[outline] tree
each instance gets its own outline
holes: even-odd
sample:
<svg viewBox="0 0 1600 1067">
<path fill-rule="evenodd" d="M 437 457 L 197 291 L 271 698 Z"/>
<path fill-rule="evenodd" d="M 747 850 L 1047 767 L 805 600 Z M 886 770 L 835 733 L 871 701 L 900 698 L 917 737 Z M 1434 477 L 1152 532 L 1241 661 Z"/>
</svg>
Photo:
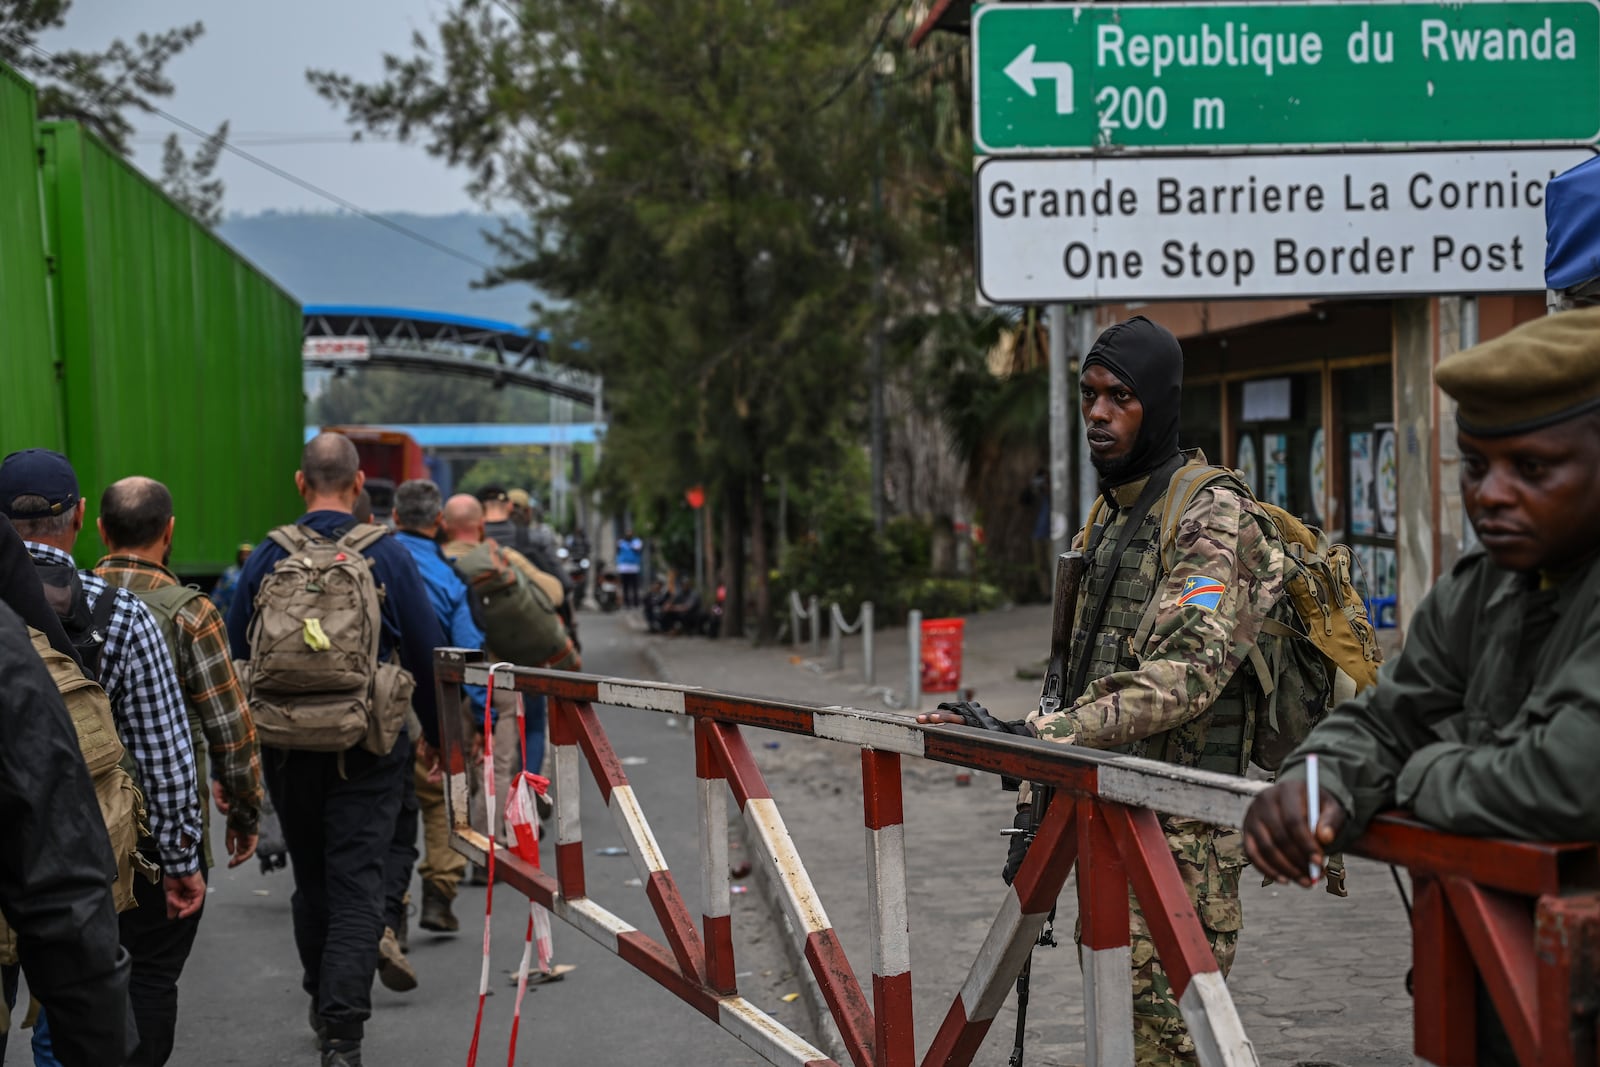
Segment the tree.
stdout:
<svg viewBox="0 0 1600 1067">
<path fill-rule="evenodd" d="M 97 51 L 65 50 L 53 53 L 38 46 L 39 34 L 64 27 L 73 0 L 0 0 L 0 60 L 29 77 L 38 88 L 38 113 L 41 118 L 77 121 L 94 132 L 123 157 L 130 154 L 129 139 L 134 130 L 130 112 L 154 113 L 156 100 L 170 98 L 175 88 L 165 72 L 166 65 L 204 34 L 203 22 L 198 21 L 157 33 L 139 33 L 131 43 L 118 38 Z M 228 131 L 226 121 L 197 151 L 193 161 L 185 160 L 175 137 L 167 140 L 162 181 L 169 194 L 204 223 L 212 226 L 219 217 L 223 183 L 211 177 Z"/>
<path fill-rule="evenodd" d="M 212 135 L 189 157 L 183 152 L 177 134 L 170 134 L 164 144 L 161 183 L 165 191 L 197 220 L 208 227 L 215 228 L 222 220 L 221 202 L 225 185 L 214 173 L 227 138 L 230 123 L 224 121 Z"/>
<path fill-rule="evenodd" d="M 891 22 L 874 0 L 455 0 L 431 40 L 418 37 L 414 55 L 386 57 L 386 78 L 366 85 L 334 72 L 311 72 L 311 83 L 361 128 L 422 142 L 435 154 L 471 169 L 474 193 L 517 206 L 530 221 L 498 235 L 502 266 L 490 280 L 528 280 L 559 299 L 566 336 L 587 342 L 572 356 L 605 375 L 609 421 L 605 464 L 622 472 L 642 502 L 671 500 L 696 481 L 714 489 L 722 523 L 730 632 L 743 630 L 745 572 L 752 574 L 758 627 L 769 624 L 767 478 L 823 478 L 838 455 L 837 427 L 857 416 L 862 398 L 870 244 L 881 235 L 869 207 L 870 177 L 879 142 L 891 134 L 870 104 L 866 71 Z"/>
</svg>

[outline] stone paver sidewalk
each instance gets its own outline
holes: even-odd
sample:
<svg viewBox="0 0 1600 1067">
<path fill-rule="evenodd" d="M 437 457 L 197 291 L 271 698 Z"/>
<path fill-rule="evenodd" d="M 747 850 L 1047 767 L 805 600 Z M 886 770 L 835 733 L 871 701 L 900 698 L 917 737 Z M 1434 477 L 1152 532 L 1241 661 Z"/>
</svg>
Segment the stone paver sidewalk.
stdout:
<svg viewBox="0 0 1600 1067">
<path fill-rule="evenodd" d="M 1247 870 L 1243 895 L 1246 925 L 1229 985 L 1263 1064 L 1328 1063 L 1357 1067 L 1411 1064 L 1411 1001 L 1403 988 L 1411 947 L 1408 921 L 1390 872 L 1381 865 L 1354 859 L 1348 900 L 1294 889 L 1264 888 Z M 963 787 L 952 767 L 909 758 L 903 765 L 915 1007 L 919 1055 L 930 1040 L 965 976 L 1005 891 L 998 875 L 1015 796 L 1001 791 L 996 777 L 975 772 Z M 858 751 L 836 743 L 772 734 L 751 735 L 751 743 L 806 866 L 861 980 L 870 989 L 871 968 Z M 848 640 L 845 671 L 827 672 L 804 648 L 754 648 L 742 642 L 662 637 L 637 633 L 665 680 L 724 691 L 885 711 L 885 701 L 860 679 L 859 639 Z M 964 684 L 1001 718 L 1020 718 L 1037 703 L 1038 682 L 1016 678 L 1018 666 L 1038 665 L 1048 649 L 1048 608 L 1026 607 L 967 618 Z M 1062 947 L 1038 951 L 1026 1043 L 1030 1066 L 1084 1062 L 1081 982 L 1071 938 L 1076 898 L 1070 889 L 1062 896 L 1057 928 Z M 909 655 L 903 629 L 878 634 L 878 682 L 903 693 Z M 1013 1042 L 1015 1019 L 1009 999 L 975 1063 L 1004 1064 Z M 923 709 L 947 697 L 928 695 Z"/>
</svg>

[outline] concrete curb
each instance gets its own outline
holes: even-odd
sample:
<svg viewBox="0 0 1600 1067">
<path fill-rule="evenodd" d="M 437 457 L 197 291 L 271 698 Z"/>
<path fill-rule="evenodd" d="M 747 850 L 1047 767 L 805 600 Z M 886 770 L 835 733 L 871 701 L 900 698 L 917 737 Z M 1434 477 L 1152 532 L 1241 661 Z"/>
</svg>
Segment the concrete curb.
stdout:
<svg viewBox="0 0 1600 1067">
<path fill-rule="evenodd" d="M 813 1033 L 803 1036 L 817 1043 L 830 1058 L 841 1064 L 850 1062 L 849 1054 L 815 977 L 805 959 L 796 933 L 791 927 L 781 902 L 780 891 L 767 862 L 757 862 L 746 822 L 741 816 L 734 825 L 744 855 L 751 860 L 751 874 L 747 880 L 756 886 L 770 918 L 783 932 L 782 945 L 785 959 L 801 985 L 801 990 L 813 1027 Z M 643 657 L 655 673 L 665 681 L 685 685 L 673 673 L 655 644 L 643 647 Z"/>
</svg>

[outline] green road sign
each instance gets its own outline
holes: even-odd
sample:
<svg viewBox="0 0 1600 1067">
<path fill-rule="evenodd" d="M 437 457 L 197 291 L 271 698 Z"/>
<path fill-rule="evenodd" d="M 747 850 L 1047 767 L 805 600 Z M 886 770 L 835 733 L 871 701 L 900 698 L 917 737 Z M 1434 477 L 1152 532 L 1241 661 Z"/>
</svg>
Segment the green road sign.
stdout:
<svg viewBox="0 0 1600 1067">
<path fill-rule="evenodd" d="M 1556 145 L 1591 144 L 1600 138 L 1600 3 L 1595 0 L 1528 0 L 1524 2 L 1402 3 L 991 4 L 976 6 L 973 21 L 975 135 L 979 154 L 1409 146 Z"/>
</svg>

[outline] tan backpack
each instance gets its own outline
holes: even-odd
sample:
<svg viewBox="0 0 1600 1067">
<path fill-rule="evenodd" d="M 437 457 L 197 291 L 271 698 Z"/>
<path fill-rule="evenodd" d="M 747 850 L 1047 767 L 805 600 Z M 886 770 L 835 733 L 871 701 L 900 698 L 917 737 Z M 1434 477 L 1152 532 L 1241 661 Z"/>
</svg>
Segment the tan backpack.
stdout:
<svg viewBox="0 0 1600 1067">
<path fill-rule="evenodd" d="M 180 661 L 181 630 L 178 621 L 178 614 L 193 601 L 205 598 L 206 594 L 197 587 L 178 584 L 149 589 L 130 589 L 147 607 L 161 629 L 176 671 Z M 199 710 L 185 697 L 185 705 L 189 727 L 201 812 L 201 848 L 208 869 L 214 866 L 209 837 L 209 819 L 205 817 L 211 802 L 211 789 L 208 771 L 208 744 Z"/>
<path fill-rule="evenodd" d="M 148 834 L 144 801 L 132 769 L 134 765 L 117 732 L 109 699 L 100 685 L 86 677 L 73 660 L 50 645 L 47 635 L 30 627 L 31 641 L 62 697 L 77 733 L 80 749 L 91 777 L 117 865 L 114 898 L 118 912 L 134 907 L 133 879 L 136 868 L 154 881 L 154 868 L 138 853 L 139 838 Z"/>
<path fill-rule="evenodd" d="M 262 746 L 340 753 L 358 744 L 380 755 L 391 751 L 403 723 L 416 682 L 399 664 L 379 663 L 382 595 L 364 551 L 388 533 L 384 527 L 359 523 L 334 542 L 298 524 L 276 528 L 268 536 L 288 553 L 260 583 L 248 632 L 251 659 L 239 670 Z"/>
<path fill-rule="evenodd" d="M 454 569 L 470 589 L 490 652 L 496 658 L 524 666 L 569 670 L 581 670 L 581 661 L 559 612 L 548 596 L 507 557 L 504 550 L 491 540 L 480 544 L 451 561 Z"/>
<path fill-rule="evenodd" d="M 1382 655 L 1364 603 L 1353 585 L 1350 548 L 1341 544 L 1328 544 L 1325 536 L 1276 505 L 1259 501 L 1236 472 L 1194 462 L 1174 472 L 1162 508 L 1159 534 L 1163 569 L 1170 572 L 1179 522 L 1198 493 L 1220 485 L 1253 502 L 1265 516 L 1264 532 L 1286 554 L 1286 597 L 1276 612 L 1263 622 L 1263 640 L 1251 651 L 1250 662 L 1263 691 L 1265 715 L 1257 720 L 1249 758 L 1264 769 L 1274 772 L 1334 706 L 1376 682 Z M 1133 639 L 1134 648 L 1143 648 L 1153 628 L 1159 606 L 1153 598 Z M 1101 503 L 1098 497 L 1090 516 L 1091 529 Z"/>
</svg>

